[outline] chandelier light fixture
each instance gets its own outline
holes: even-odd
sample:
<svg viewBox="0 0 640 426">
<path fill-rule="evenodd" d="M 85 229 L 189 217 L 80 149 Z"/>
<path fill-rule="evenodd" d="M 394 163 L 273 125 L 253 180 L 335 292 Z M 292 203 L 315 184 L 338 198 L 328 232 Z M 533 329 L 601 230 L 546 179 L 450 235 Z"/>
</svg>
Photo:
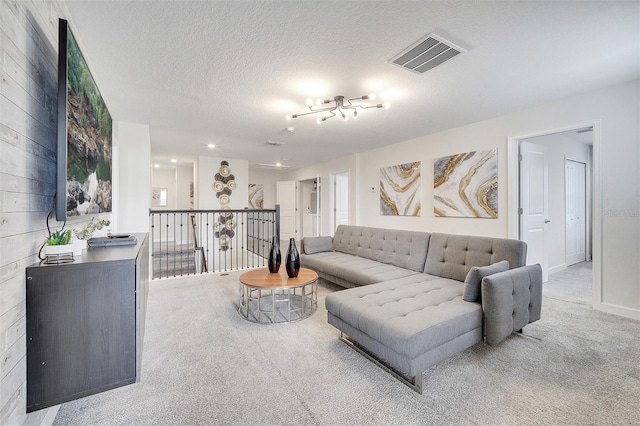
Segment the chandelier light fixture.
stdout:
<svg viewBox="0 0 640 426">
<path fill-rule="evenodd" d="M 311 99 L 307 99 L 306 103 L 310 111 L 303 113 L 293 115 L 289 114 L 285 117 L 288 121 L 302 116 L 319 113 L 326 113 L 324 116 L 317 119 L 317 123 L 320 124 L 330 118 L 336 116 L 340 116 L 346 122 L 350 116 L 357 120 L 359 109 L 382 108 L 390 108 L 390 102 L 366 105 L 358 103 L 352 103 L 352 101 L 374 101 L 377 96 L 373 93 L 370 94 L 348 99 L 341 95 L 336 96 L 332 99 L 317 99 L 315 102 L 316 107 L 314 110 L 314 101 Z"/>
</svg>

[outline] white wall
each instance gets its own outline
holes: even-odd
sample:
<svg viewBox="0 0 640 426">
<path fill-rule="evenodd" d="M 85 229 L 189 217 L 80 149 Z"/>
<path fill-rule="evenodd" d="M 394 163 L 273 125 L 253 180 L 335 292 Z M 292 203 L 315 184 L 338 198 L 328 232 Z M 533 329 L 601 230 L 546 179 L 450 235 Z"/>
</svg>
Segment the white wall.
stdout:
<svg viewBox="0 0 640 426">
<path fill-rule="evenodd" d="M 246 160 L 211 157 L 200 156 L 197 161 L 197 185 L 195 188 L 197 195 L 197 202 L 196 209 L 205 210 L 216 210 L 222 208 L 216 197 L 216 193 L 212 187 L 215 180 L 214 176 L 218 171 L 222 161 L 228 161 L 231 174 L 235 176 L 236 189 L 232 191 L 230 198 L 230 205 L 231 209 L 243 209 L 248 206 L 248 186 L 249 182 L 248 161 Z"/>
<path fill-rule="evenodd" d="M 170 168 L 152 168 L 152 188 L 163 188 L 167 190 L 167 206 L 153 206 L 153 210 L 188 210 L 192 209 L 189 198 L 190 188 L 190 183 L 193 182 L 193 166 L 179 166 Z M 192 237 L 190 215 L 181 213 L 169 213 L 165 214 L 155 215 L 152 219 L 152 227 L 153 229 L 152 242 L 155 243 L 170 241 L 174 241 L 180 244 L 190 244 Z"/>
<path fill-rule="evenodd" d="M 119 121 L 117 125 L 118 131 L 118 158 L 113 160 L 118 162 L 118 178 L 114 180 L 114 192 L 118 201 L 118 207 L 115 213 L 114 231 L 130 233 L 137 232 L 149 232 L 149 218 L 151 179 L 150 144 L 149 126 L 140 124 L 128 123 Z"/>
<path fill-rule="evenodd" d="M 508 182 L 507 139 L 595 120 L 602 124 L 601 141 L 593 142 L 601 145 L 602 158 L 594 156 L 594 179 L 601 175 L 601 182 L 594 182 L 594 208 L 599 202 L 600 210 L 594 211 L 594 272 L 596 285 L 594 307 L 609 312 L 640 319 L 640 218 L 639 131 L 639 80 L 564 99 L 527 110 L 513 113 L 377 149 L 288 173 L 289 179 L 304 179 L 312 177 L 319 171 L 324 176 L 328 170 L 339 171 L 347 166 L 352 172 L 350 190 L 356 203 L 357 225 L 503 237 L 509 237 L 508 195 L 512 185 L 517 185 L 517 181 Z M 493 219 L 441 218 L 433 216 L 433 158 L 464 152 L 492 148 L 498 146 L 499 202 L 499 218 Z M 418 160 L 422 162 L 422 217 L 397 217 L 381 216 L 379 212 L 379 168 Z M 324 233 L 330 212 L 324 210 L 322 219 Z M 366 190 L 372 186 L 376 188 L 375 194 Z M 599 149 L 594 145 L 594 153 Z"/>
<path fill-rule="evenodd" d="M 565 157 L 582 162 L 587 165 L 587 177 L 589 177 L 589 171 L 591 167 L 590 154 L 590 146 L 577 142 L 562 134 L 553 134 L 529 139 L 526 141 L 547 147 L 549 194 L 549 205 L 548 218 L 550 222 L 546 228 L 551 236 L 548 247 L 549 261 L 548 268 L 550 273 L 556 272 L 566 268 L 566 252 L 565 248 L 566 242 L 565 238 L 566 228 L 565 177 Z"/>
<path fill-rule="evenodd" d="M 167 190 L 167 206 L 153 206 L 154 210 L 177 210 L 177 193 L 176 170 L 175 168 L 168 169 L 154 168 L 152 171 L 152 188 L 163 188 Z"/>
</svg>

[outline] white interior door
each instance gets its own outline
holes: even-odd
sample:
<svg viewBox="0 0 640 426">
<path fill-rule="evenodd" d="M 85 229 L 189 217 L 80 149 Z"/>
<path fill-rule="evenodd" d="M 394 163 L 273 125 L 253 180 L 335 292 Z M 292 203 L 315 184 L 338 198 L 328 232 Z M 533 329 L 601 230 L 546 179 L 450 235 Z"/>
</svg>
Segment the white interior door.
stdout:
<svg viewBox="0 0 640 426">
<path fill-rule="evenodd" d="M 348 172 L 335 174 L 334 187 L 334 220 L 335 228 L 342 224 L 346 225 L 349 224 L 349 176 Z"/>
<path fill-rule="evenodd" d="M 586 164 L 568 159 L 565 162 L 565 198 L 566 226 L 566 249 L 565 253 L 567 266 L 587 260 L 586 259 Z"/>
<path fill-rule="evenodd" d="M 295 181 L 281 181 L 277 183 L 276 203 L 280 205 L 280 232 L 281 250 L 284 246 L 286 249 L 290 238 L 295 238 L 297 241 L 297 226 L 296 222 L 297 204 L 296 195 L 297 193 Z"/>
<path fill-rule="evenodd" d="M 548 240 L 546 225 L 549 221 L 548 216 L 548 166 L 546 154 L 546 147 L 527 142 L 520 142 L 520 239 L 526 242 L 528 247 L 527 264 L 540 264 L 543 271 L 543 281 L 548 281 L 548 251 L 546 247 Z"/>
</svg>

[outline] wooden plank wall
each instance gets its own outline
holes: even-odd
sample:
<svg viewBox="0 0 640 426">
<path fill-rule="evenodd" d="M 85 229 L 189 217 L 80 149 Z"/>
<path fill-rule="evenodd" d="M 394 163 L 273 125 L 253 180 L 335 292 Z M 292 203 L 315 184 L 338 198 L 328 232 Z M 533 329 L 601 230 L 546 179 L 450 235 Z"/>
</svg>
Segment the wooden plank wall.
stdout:
<svg viewBox="0 0 640 426">
<path fill-rule="evenodd" d="M 55 187 L 57 92 L 57 56 L 58 18 L 68 18 L 67 5 L 60 1 L 17 0 L 0 0 L 0 355 L 0 425 L 39 424 L 50 419 L 50 412 L 43 410 L 26 416 L 25 267 L 37 261 L 37 253 L 46 236 L 46 216 L 52 206 Z M 53 219 L 52 227 L 59 224 Z"/>
</svg>

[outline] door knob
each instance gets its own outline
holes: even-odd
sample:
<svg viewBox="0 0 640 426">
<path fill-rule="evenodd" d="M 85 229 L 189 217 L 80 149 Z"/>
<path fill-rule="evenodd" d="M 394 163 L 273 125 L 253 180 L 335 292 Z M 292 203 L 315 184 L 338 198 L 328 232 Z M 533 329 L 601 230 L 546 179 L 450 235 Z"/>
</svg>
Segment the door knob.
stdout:
<svg viewBox="0 0 640 426">
<path fill-rule="evenodd" d="M 546 219 L 545 219 L 544 223 L 546 224 L 552 222 L 550 220 Z"/>
</svg>

